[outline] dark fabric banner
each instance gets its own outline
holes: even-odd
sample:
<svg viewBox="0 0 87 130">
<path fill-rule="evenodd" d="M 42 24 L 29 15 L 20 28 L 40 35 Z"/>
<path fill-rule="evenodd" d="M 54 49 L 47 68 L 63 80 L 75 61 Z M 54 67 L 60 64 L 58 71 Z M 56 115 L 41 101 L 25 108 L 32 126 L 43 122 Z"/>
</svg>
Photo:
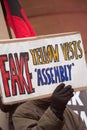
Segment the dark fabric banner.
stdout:
<svg viewBox="0 0 87 130">
<path fill-rule="evenodd" d="M 29 21 L 24 11 L 20 5 L 18 1 L 19 0 L 4 0 L 3 2 L 2 0 L 2 5 L 4 6 L 3 8 L 6 20 L 8 26 L 14 33 L 16 38 L 20 38 L 27 37 L 35 36 L 36 34 L 33 28 L 32 27 L 32 26 Z"/>
</svg>

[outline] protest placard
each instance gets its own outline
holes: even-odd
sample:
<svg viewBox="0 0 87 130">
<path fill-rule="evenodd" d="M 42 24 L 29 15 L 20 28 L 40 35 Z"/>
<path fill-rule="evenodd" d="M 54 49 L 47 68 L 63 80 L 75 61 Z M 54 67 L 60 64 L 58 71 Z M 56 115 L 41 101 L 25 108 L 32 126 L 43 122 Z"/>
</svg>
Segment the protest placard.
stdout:
<svg viewBox="0 0 87 130">
<path fill-rule="evenodd" d="M 69 107 L 77 114 L 81 117 L 84 122 L 87 128 L 87 90 L 82 90 L 84 91 L 80 91 L 74 92 L 74 95 L 68 103 L 67 106 L 68 104 L 68 108 Z"/>
<path fill-rule="evenodd" d="M 65 33 L 67 34 L 62 34 L 58 35 L 58 34 L 46 36 L 40 36 L 32 38 L 28 38 L 3 41 L 4 40 L 0 41 L 0 82 L 3 100 L 4 103 L 13 103 L 18 101 L 22 101 L 27 99 L 31 99 L 40 98 L 45 96 L 50 95 L 57 86 L 59 84 L 63 81 L 66 85 L 68 84 L 72 85 L 74 89 L 81 88 L 86 88 L 87 84 L 87 69 L 85 57 L 82 40 L 80 33 Z"/>
</svg>

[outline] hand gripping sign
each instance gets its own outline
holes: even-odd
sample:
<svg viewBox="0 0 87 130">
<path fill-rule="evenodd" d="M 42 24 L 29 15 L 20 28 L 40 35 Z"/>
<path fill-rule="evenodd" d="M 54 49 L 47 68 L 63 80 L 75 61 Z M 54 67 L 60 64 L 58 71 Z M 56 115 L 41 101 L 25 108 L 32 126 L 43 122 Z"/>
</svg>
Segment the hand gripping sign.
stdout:
<svg viewBox="0 0 87 130">
<path fill-rule="evenodd" d="M 39 98 L 50 95 L 57 86 L 59 84 L 62 82 L 72 85 L 74 89 L 80 88 L 84 89 L 87 85 L 87 70 L 84 52 L 82 41 L 80 33 L 70 33 L 66 34 L 62 34 L 58 35 L 58 34 L 47 36 L 42 36 L 26 39 L 0 41 L 0 83 L 2 94 L 4 104 L 5 103 L 12 103 L 25 100 L 26 99 L 32 99 Z"/>
</svg>

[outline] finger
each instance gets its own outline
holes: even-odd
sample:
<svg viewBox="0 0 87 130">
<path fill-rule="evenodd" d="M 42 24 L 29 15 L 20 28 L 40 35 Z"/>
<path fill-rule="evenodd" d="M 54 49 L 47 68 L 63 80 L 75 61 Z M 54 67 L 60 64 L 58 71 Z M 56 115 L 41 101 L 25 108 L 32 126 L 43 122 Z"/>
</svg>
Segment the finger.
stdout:
<svg viewBox="0 0 87 130">
<path fill-rule="evenodd" d="M 65 88 L 61 89 L 61 91 L 57 94 L 63 94 L 67 92 L 68 91 L 72 90 L 73 92 L 72 86 L 70 85 L 66 86 Z"/>
<path fill-rule="evenodd" d="M 72 95 L 71 95 L 67 97 L 67 102 L 71 100 L 70 99 L 74 96 Z"/>
<path fill-rule="evenodd" d="M 63 95 L 63 97 L 61 97 L 65 100 L 71 100 L 69 99 L 75 95 L 72 93 L 68 93 L 67 95 Z"/>
<path fill-rule="evenodd" d="M 62 95 L 60 96 L 65 97 L 73 93 L 74 92 L 73 89 L 68 89 L 68 90 L 58 95 Z"/>
<path fill-rule="evenodd" d="M 69 102 L 72 97 L 73 96 L 69 96 L 69 97 L 64 99 L 62 103 L 64 104 L 62 105 L 65 105 Z"/>
<path fill-rule="evenodd" d="M 58 85 L 54 91 L 54 92 L 58 92 L 64 88 L 65 86 L 65 84 L 64 83 L 60 83 L 62 84 Z"/>
</svg>

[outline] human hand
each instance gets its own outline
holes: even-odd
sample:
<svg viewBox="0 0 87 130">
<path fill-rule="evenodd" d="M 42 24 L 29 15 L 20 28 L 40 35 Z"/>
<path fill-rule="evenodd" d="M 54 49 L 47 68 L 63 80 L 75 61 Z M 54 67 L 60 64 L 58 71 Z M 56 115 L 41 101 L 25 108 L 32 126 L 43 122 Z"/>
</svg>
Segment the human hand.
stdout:
<svg viewBox="0 0 87 130">
<path fill-rule="evenodd" d="M 75 90 L 73 90 L 71 85 L 69 85 L 65 87 L 65 84 L 63 83 L 58 86 L 57 87 L 54 91 L 51 98 L 51 109 L 56 115 L 59 119 L 63 120 L 63 114 L 66 107 L 67 103 L 73 95 L 73 91 Z"/>
</svg>

